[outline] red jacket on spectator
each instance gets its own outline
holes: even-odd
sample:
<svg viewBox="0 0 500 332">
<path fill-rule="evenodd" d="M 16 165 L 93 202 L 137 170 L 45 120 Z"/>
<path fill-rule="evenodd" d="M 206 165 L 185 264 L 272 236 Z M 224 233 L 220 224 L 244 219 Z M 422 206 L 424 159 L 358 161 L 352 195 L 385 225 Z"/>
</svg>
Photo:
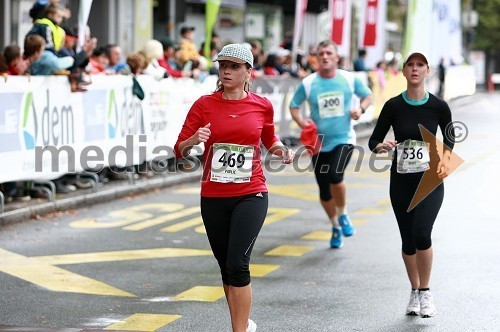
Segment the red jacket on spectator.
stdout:
<svg viewBox="0 0 500 332">
<path fill-rule="evenodd" d="M 162 58 L 158 60 L 159 65 L 164 68 L 165 68 L 169 76 L 178 78 L 182 77 L 182 70 L 177 69 L 172 67 L 168 61 L 165 57 L 162 57 Z"/>
</svg>

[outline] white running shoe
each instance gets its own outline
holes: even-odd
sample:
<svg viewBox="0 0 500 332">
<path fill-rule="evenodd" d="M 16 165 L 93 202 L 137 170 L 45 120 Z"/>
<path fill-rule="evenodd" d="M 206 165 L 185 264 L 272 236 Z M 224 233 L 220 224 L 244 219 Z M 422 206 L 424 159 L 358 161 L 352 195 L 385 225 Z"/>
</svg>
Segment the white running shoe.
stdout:
<svg viewBox="0 0 500 332">
<path fill-rule="evenodd" d="M 246 332 L 256 332 L 257 328 L 257 326 L 255 322 L 253 320 L 249 319 L 247 325 Z"/>
<path fill-rule="evenodd" d="M 406 309 L 406 315 L 411 315 L 418 316 L 420 313 L 420 302 L 419 297 L 418 290 L 412 290 L 411 292 L 410 299 L 408 305 Z"/>
<path fill-rule="evenodd" d="M 426 290 L 428 291 L 419 292 L 420 310 L 420 316 L 424 318 L 427 318 L 435 316 L 436 312 L 436 308 L 435 308 L 433 296 L 430 291 Z"/>
</svg>

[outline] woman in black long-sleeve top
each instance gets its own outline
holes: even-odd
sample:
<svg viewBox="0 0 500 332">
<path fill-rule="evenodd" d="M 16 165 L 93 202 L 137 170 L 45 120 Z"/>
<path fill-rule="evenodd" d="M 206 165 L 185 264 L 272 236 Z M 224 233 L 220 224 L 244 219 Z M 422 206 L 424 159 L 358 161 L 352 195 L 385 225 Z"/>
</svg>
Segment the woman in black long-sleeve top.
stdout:
<svg viewBox="0 0 500 332">
<path fill-rule="evenodd" d="M 449 162 L 453 145 L 454 132 L 451 126 L 452 120 L 450 109 L 446 102 L 425 91 L 425 79 L 429 72 L 428 60 L 421 52 L 412 52 L 406 58 L 403 69 L 403 73 L 407 81 L 407 91 L 387 101 L 382 110 L 369 142 L 370 149 L 376 153 L 388 152 L 394 148 L 394 156 L 391 169 L 390 188 L 391 203 L 397 220 L 402 240 L 402 254 L 412 289 L 409 303 L 405 313 L 409 315 L 419 315 L 423 317 L 433 317 L 436 312 L 432 295 L 429 290 L 433 251 L 431 239 L 432 228 L 442 203 L 444 195 L 444 186 L 440 180 L 449 174 Z M 423 176 L 427 172 L 430 183 L 440 184 L 415 206 L 410 206 Z M 445 146 L 440 157 L 435 138 L 429 142 L 429 138 L 424 141 L 419 125 L 423 127 L 435 136 L 439 126 L 443 135 Z M 391 126 L 396 140 L 384 140 Z"/>
</svg>

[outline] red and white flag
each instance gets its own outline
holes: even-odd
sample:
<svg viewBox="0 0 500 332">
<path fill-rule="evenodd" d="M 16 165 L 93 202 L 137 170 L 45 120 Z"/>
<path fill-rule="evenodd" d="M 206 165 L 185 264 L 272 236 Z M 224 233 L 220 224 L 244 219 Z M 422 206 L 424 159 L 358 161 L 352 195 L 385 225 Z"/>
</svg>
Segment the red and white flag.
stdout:
<svg viewBox="0 0 500 332">
<path fill-rule="evenodd" d="M 329 0 L 329 11 L 332 24 L 331 35 L 331 40 L 337 44 L 338 48 L 338 54 L 342 56 L 349 56 L 350 54 L 351 23 L 352 5 L 352 0 Z"/>
<path fill-rule="evenodd" d="M 386 51 L 385 38 L 386 32 L 385 34 L 387 0 L 364 0 L 364 2 L 360 9 L 361 19 L 361 23 L 359 26 L 359 39 L 358 44 L 360 49 L 364 49 L 367 51 L 367 55 L 365 59 L 365 65 L 369 68 L 373 68 L 378 61 L 384 60 L 384 55 Z"/>
</svg>

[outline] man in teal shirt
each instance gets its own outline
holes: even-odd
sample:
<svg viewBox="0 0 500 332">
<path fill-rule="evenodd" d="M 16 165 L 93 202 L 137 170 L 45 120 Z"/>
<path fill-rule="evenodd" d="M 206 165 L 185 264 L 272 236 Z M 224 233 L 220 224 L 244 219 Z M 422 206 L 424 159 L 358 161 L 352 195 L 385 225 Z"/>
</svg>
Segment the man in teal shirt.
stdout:
<svg viewBox="0 0 500 332">
<path fill-rule="evenodd" d="M 316 179 L 320 193 L 320 201 L 332 225 L 332 236 L 330 242 L 331 248 L 339 248 L 343 246 L 343 236 L 352 236 L 356 231 L 347 213 L 346 202 L 346 185 L 344 179 L 344 171 L 351 157 L 356 138 L 351 119 L 357 120 L 365 110 L 372 102 L 371 90 L 358 78 L 352 73 L 338 69 L 338 62 L 339 58 L 336 45 L 331 40 L 325 40 L 318 45 L 317 51 L 319 70 L 304 79 L 296 91 L 290 104 L 290 110 L 293 118 L 301 128 L 315 124 L 318 129 L 318 135 L 323 138 L 320 152 L 312 157 Z M 309 104 L 310 112 L 310 119 L 304 119 L 300 113 L 300 107 L 306 100 Z M 353 104 L 353 95 L 358 96 L 361 100 L 359 106 Z"/>
</svg>

